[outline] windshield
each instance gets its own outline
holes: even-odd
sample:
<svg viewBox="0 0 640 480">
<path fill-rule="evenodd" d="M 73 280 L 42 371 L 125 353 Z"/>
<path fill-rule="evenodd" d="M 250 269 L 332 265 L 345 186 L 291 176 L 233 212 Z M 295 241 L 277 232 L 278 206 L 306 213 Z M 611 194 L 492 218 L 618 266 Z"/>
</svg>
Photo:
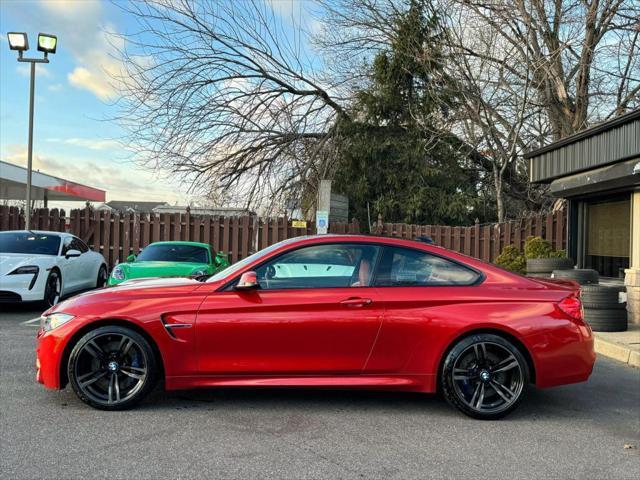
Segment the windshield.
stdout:
<svg viewBox="0 0 640 480">
<path fill-rule="evenodd" d="M 299 240 L 299 236 L 298 238 L 287 239 L 265 248 L 255 253 L 232 265 L 210 277 L 207 281 L 210 282 L 215 282 L 231 276 L 242 269 L 247 265 L 263 257 L 284 244 L 292 242 L 294 240 Z"/>
<path fill-rule="evenodd" d="M 182 244 L 160 244 L 154 245 L 152 244 L 145 248 L 136 258 L 136 262 L 143 261 L 160 261 L 175 262 L 198 263 L 209 263 L 208 250 L 204 247 Z"/>
<path fill-rule="evenodd" d="M 57 255 L 59 250 L 60 240 L 59 235 L 37 234 L 29 232 L 0 232 L 0 253 L 38 254 L 43 255 Z"/>
</svg>

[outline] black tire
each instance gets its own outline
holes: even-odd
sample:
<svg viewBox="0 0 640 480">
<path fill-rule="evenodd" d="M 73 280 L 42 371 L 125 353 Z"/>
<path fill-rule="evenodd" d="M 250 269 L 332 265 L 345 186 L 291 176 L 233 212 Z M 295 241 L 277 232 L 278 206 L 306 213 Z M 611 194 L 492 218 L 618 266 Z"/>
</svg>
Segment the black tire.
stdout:
<svg viewBox="0 0 640 480">
<path fill-rule="evenodd" d="M 105 286 L 107 282 L 108 278 L 107 269 L 105 265 L 101 265 L 98 272 L 96 283 L 96 288 L 101 288 Z"/>
<path fill-rule="evenodd" d="M 551 274 L 550 272 L 546 273 L 531 273 L 527 272 L 526 275 L 527 277 L 534 278 L 542 278 L 542 279 L 546 278 L 550 278 Z"/>
<path fill-rule="evenodd" d="M 55 305 L 60 301 L 62 290 L 62 277 L 59 271 L 55 268 L 50 271 L 45 284 L 45 289 L 42 302 L 43 306 L 47 309 Z"/>
<path fill-rule="evenodd" d="M 484 420 L 494 420 L 504 417 L 518 406 L 526 394 L 530 376 L 527 362 L 520 350 L 510 342 L 501 336 L 481 333 L 469 336 L 458 341 L 448 353 L 443 363 L 440 379 L 442 393 L 449 404 L 471 417 Z"/>
<path fill-rule="evenodd" d="M 72 349 L 67 366 L 67 374 L 71 385 L 78 398 L 92 407 L 103 410 L 123 410 L 133 407 L 145 398 L 153 389 L 157 381 L 157 360 L 148 341 L 134 330 L 118 326 L 104 326 L 92 330 L 79 339 Z"/>
<path fill-rule="evenodd" d="M 600 332 L 617 332 L 626 331 L 628 327 L 627 313 L 626 309 L 584 309 L 584 315 L 585 321 L 589 324 L 593 331 Z"/>
<path fill-rule="evenodd" d="M 526 269 L 527 273 L 550 273 L 555 270 L 573 269 L 574 263 L 572 259 L 565 257 L 558 257 L 556 258 L 546 258 L 526 259 Z"/>
<path fill-rule="evenodd" d="M 600 285 L 585 285 L 581 287 L 581 298 L 584 309 L 625 309 L 627 304 L 619 302 L 619 296 L 621 289 L 617 287 L 611 287 Z"/>
<path fill-rule="evenodd" d="M 577 282 L 581 285 L 590 284 L 597 284 L 599 280 L 599 275 L 597 271 L 589 269 L 570 269 L 566 270 L 554 270 L 551 277 L 566 280 L 573 280 Z"/>
</svg>

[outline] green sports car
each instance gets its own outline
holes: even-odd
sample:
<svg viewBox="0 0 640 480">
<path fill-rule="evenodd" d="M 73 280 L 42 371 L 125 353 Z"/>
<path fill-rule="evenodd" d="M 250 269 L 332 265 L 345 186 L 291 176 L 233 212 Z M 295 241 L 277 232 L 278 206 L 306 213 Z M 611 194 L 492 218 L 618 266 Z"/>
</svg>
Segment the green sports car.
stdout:
<svg viewBox="0 0 640 480">
<path fill-rule="evenodd" d="M 204 243 L 181 241 L 168 241 L 166 242 L 156 242 L 149 245 L 137 256 L 131 255 L 127 258 L 127 262 L 119 264 L 113 269 L 108 281 L 108 285 L 112 286 L 133 278 L 164 277 L 191 276 L 196 275 L 212 275 L 227 267 L 229 263 L 225 255 L 218 252 L 216 255 L 209 245 Z"/>
</svg>

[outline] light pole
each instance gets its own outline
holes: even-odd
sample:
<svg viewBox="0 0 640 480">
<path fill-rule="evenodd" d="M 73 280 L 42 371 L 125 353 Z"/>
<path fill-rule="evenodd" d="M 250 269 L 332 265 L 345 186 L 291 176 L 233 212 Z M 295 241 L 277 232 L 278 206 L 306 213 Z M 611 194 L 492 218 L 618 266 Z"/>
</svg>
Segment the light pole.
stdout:
<svg viewBox="0 0 640 480">
<path fill-rule="evenodd" d="M 35 82 L 35 69 L 37 63 L 49 63 L 48 54 L 55 54 L 57 45 L 57 37 L 53 35 L 38 33 L 38 51 L 44 52 L 44 58 L 27 58 L 23 57 L 23 53 L 29 49 L 29 46 L 27 34 L 22 32 L 8 32 L 9 49 L 18 51 L 18 62 L 26 62 L 30 63 L 30 85 L 29 118 L 28 155 L 25 220 L 25 229 L 30 230 L 31 206 L 32 163 L 33 141 L 34 94 Z"/>
</svg>

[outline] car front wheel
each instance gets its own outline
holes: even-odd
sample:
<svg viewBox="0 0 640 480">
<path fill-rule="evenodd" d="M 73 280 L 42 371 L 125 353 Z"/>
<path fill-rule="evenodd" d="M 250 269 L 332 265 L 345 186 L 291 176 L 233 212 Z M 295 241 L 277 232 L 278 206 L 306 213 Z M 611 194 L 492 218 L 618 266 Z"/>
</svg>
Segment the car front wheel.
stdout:
<svg viewBox="0 0 640 480">
<path fill-rule="evenodd" d="M 49 308 L 55 305 L 59 302 L 62 288 L 62 282 L 60 274 L 57 270 L 53 269 L 49 274 L 46 281 L 44 294 L 43 301 L 45 308 Z"/>
<path fill-rule="evenodd" d="M 501 418 L 515 409 L 525 395 L 529 381 L 529 371 L 527 363 L 519 349 L 503 337 L 491 334 L 475 334 L 459 341 L 448 353 L 443 364 L 441 375 L 441 389 L 447 401 L 465 414 L 475 418 L 489 420 Z"/>
<path fill-rule="evenodd" d="M 121 410 L 130 408 L 144 399 L 153 388 L 156 380 L 156 359 L 149 342 L 141 335 L 133 330 L 118 326 L 104 326 L 88 332 L 75 344 L 70 355 L 67 368 L 68 378 L 76 395 L 84 402 L 96 408 L 106 410 Z"/>
</svg>

